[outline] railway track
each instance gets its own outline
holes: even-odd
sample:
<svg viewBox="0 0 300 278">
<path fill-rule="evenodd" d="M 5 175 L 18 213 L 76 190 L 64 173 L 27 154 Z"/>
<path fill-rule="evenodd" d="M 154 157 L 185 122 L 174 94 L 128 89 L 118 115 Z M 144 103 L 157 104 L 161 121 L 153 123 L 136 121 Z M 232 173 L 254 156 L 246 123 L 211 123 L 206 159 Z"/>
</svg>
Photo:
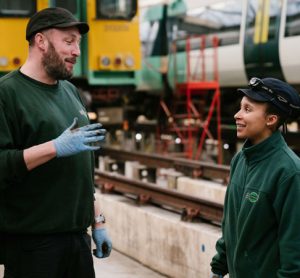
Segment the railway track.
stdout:
<svg viewBox="0 0 300 278">
<path fill-rule="evenodd" d="M 163 188 L 155 184 L 134 179 L 130 179 L 120 174 L 112 173 L 95 169 L 95 181 L 96 185 L 105 193 L 111 192 L 115 192 L 135 197 L 139 204 L 150 203 L 178 211 L 181 215 L 182 220 L 187 221 L 191 221 L 196 219 L 200 219 L 220 224 L 223 216 L 223 206 L 218 203 L 213 202 L 178 192 L 173 189 Z M 162 156 L 137 152 L 130 152 L 118 149 L 104 147 L 98 155 L 107 156 L 118 161 L 137 161 L 149 167 L 162 168 L 173 168 L 182 172 L 190 176 L 226 180 L 229 174 L 229 167 L 184 159 L 174 158 L 170 158 Z"/>
<path fill-rule="evenodd" d="M 133 151 L 126 151 L 122 149 L 106 147 L 102 147 L 98 152 L 97 155 L 105 156 L 109 156 L 117 161 L 137 161 L 149 167 L 160 168 L 173 168 L 177 171 L 181 172 L 187 176 L 195 178 L 203 178 L 215 180 L 220 179 L 226 185 L 229 176 L 230 166 L 220 165 L 199 161 L 181 158 L 169 157 L 165 155 L 164 156 Z"/>
</svg>

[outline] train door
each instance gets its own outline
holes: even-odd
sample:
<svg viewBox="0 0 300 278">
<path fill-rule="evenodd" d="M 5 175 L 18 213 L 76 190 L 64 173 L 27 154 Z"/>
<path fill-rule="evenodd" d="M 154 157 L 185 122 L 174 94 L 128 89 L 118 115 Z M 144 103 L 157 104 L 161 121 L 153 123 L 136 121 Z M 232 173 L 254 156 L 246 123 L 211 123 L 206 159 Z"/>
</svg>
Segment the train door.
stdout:
<svg viewBox="0 0 300 278">
<path fill-rule="evenodd" d="M 85 11 L 84 11 L 80 5 L 81 2 L 85 2 L 86 1 L 74 0 L 51 0 L 50 2 L 50 6 L 53 7 L 61 7 L 66 9 L 70 11 L 78 20 L 83 21 Z M 86 52 L 85 41 L 86 39 L 82 38 L 81 49 L 81 53 L 80 57 L 77 58 L 77 62 L 74 68 L 74 69 L 73 73 L 74 77 L 81 77 L 83 74 L 83 66 L 82 64 L 85 59 Z"/>
<path fill-rule="evenodd" d="M 141 9 L 140 37 L 142 45 L 142 53 L 143 57 L 142 62 L 142 70 L 138 72 L 138 90 L 150 90 L 153 92 L 161 93 L 164 87 L 162 78 L 162 74 L 165 74 L 167 70 L 167 61 L 166 57 L 168 53 L 167 26 L 167 22 L 170 18 L 167 18 L 167 12 L 168 6 L 158 4 L 149 7 L 147 6 L 142 6 Z"/>
<path fill-rule="evenodd" d="M 279 55 L 279 34 L 281 19 L 281 6 L 282 1 L 274 0 L 248 0 L 246 22 L 244 55 L 246 72 L 249 79 L 253 76 L 263 77 L 270 76 L 277 78 L 283 79 L 283 74 L 280 66 Z"/>
<path fill-rule="evenodd" d="M 300 85 L 300 51 L 299 53 L 300 45 L 300 0 L 287 0 L 283 2 L 282 17 L 282 23 L 280 33 L 280 47 L 279 45 L 280 53 L 280 59 L 283 72 L 286 81 L 291 84 L 296 85 Z"/>
<path fill-rule="evenodd" d="M 205 61 L 205 68 L 206 76 L 208 80 L 212 79 L 214 73 L 213 58 L 212 38 L 217 37 L 219 41 L 217 52 L 218 52 L 218 68 L 220 85 L 223 87 L 237 87 L 247 84 L 247 78 L 244 66 L 244 38 L 246 11 L 246 2 L 239 0 L 217 0 L 219 1 L 193 2 L 188 2 L 186 14 L 180 15 L 174 18 L 173 30 L 171 38 L 176 38 L 176 67 L 177 81 L 184 81 L 186 73 L 186 64 L 187 56 L 185 51 L 186 45 L 186 35 L 205 35 L 206 40 L 204 53 Z M 194 76 L 200 76 L 201 68 L 200 63 L 200 43 L 199 39 L 194 38 L 190 40 L 191 56 L 191 64 L 190 68 Z M 173 60 L 171 56 L 169 67 L 169 80 L 174 80 Z"/>
</svg>

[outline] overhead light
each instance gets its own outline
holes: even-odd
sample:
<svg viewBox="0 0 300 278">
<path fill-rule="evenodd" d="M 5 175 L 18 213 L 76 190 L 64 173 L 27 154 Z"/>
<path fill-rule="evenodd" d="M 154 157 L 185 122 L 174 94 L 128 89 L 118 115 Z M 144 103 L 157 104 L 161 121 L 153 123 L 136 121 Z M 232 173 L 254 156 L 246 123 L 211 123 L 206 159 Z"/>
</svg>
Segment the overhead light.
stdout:
<svg viewBox="0 0 300 278">
<path fill-rule="evenodd" d="M 141 141 L 142 139 L 142 134 L 140 133 L 136 133 L 135 137 L 136 141 Z"/>
<path fill-rule="evenodd" d="M 181 144 L 181 140 L 178 136 L 175 140 L 176 145 L 177 144 Z"/>
<path fill-rule="evenodd" d="M 226 142 L 223 146 L 224 149 L 227 150 L 229 149 L 229 144 L 227 143 Z"/>
<path fill-rule="evenodd" d="M 141 176 L 143 177 L 147 177 L 148 175 L 148 171 L 145 169 L 144 168 L 141 172 Z"/>
<path fill-rule="evenodd" d="M 117 171 L 118 169 L 118 164 L 114 163 L 113 163 L 111 167 L 113 171 Z"/>
</svg>

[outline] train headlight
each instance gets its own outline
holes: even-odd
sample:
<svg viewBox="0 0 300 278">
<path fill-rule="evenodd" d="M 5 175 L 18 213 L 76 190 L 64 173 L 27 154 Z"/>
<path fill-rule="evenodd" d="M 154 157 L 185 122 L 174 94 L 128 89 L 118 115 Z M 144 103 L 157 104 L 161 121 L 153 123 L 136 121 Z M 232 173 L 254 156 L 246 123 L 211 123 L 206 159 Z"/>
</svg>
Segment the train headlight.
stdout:
<svg viewBox="0 0 300 278">
<path fill-rule="evenodd" d="M 120 56 L 116 56 L 118 57 L 115 57 L 114 63 L 116 66 L 120 66 L 122 63 L 122 58 Z"/>
<path fill-rule="evenodd" d="M 101 59 L 101 65 L 106 67 L 110 65 L 111 62 L 109 57 L 105 56 L 104 55 Z"/>
<path fill-rule="evenodd" d="M 0 57 L 0 66 L 4 67 L 8 65 L 8 58 L 6 57 Z"/>
<path fill-rule="evenodd" d="M 134 65 L 134 61 L 133 57 L 129 56 L 128 55 L 125 59 L 125 61 L 124 61 L 126 66 L 129 67 L 133 67 Z"/>
<path fill-rule="evenodd" d="M 18 57 L 14 57 L 13 59 L 13 63 L 15 66 L 19 66 L 21 63 L 21 59 Z"/>
</svg>

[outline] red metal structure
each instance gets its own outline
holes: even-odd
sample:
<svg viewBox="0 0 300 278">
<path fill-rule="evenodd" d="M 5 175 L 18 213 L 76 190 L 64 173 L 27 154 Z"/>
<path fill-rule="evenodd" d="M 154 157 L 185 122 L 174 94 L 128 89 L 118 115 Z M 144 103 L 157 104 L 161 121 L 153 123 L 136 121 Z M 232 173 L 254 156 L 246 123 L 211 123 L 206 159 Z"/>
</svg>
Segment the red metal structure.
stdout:
<svg viewBox="0 0 300 278">
<path fill-rule="evenodd" d="M 179 82 L 176 74 L 177 70 L 176 65 L 176 47 L 174 47 L 175 51 L 174 55 L 175 88 L 176 92 L 175 97 L 172 102 L 173 109 L 168 109 L 167 105 L 161 99 L 161 106 L 169 120 L 169 132 L 175 132 L 184 145 L 184 156 L 191 159 L 199 159 L 203 150 L 206 137 L 214 139 L 209 129 L 214 112 L 216 112 L 216 131 L 218 150 L 217 162 L 221 165 L 222 161 L 221 126 L 220 93 L 218 70 L 218 59 L 217 55 L 218 37 L 211 37 L 209 43 L 210 48 L 207 47 L 208 38 L 205 36 L 189 36 L 186 41 L 186 78 L 184 82 Z M 213 69 L 213 76 L 209 77 L 206 76 L 206 68 L 209 60 Z M 191 51 L 191 42 L 199 41 L 199 51 L 195 50 Z M 185 107 L 185 113 L 176 111 L 179 102 L 184 103 Z M 211 99 L 210 103 L 207 103 L 207 99 Z M 199 136 L 199 131 L 201 131 L 199 140 L 197 137 Z M 201 104 L 197 108 L 197 102 Z M 208 112 L 204 111 L 209 107 Z M 197 55 L 195 59 L 195 54 Z"/>
</svg>

